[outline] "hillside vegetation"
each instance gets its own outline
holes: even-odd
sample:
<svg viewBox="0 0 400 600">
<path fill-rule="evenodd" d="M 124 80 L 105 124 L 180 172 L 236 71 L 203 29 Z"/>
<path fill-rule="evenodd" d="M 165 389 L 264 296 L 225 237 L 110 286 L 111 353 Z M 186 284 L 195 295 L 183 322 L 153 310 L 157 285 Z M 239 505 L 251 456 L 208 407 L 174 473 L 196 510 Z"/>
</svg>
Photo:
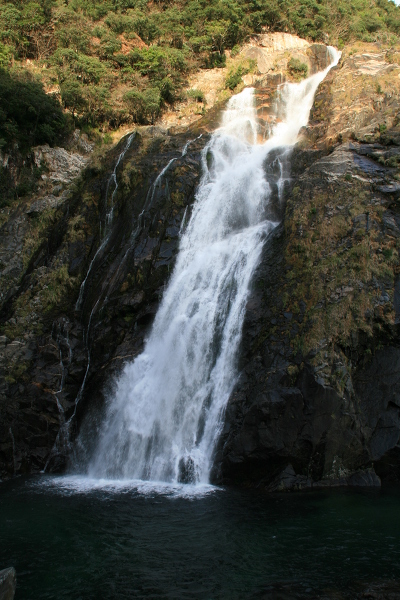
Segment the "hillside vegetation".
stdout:
<svg viewBox="0 0 400 600">
<path fill-rule="evenodd" d="M 4 147 L 13 140 L 26 145 L 42 142 L 54 143 L 68 127 L 67 121 L 60 116 L 60 102 L 70 116 L 70 121 L 84 128 L 114 129 L 128 122 L 152 123 L 164 108 L 185 97 L 183 91 L 189 73 L 196 69 L 223 66 L 226 61 L 226 49 L 236 54 L 245 40 L 265 27 L 273 31 L 287 31 L 315 41 L 320 40 L 341 46 L 352 39 L 395 43 L 400 29 L 400 11 L 390 0 L 146 0 L 0 0 L 0 142 Z M 22 98 L 13 106 L 9 98 Z M 42 84 L 47 95 L 40 92 Z"/>
</svg>

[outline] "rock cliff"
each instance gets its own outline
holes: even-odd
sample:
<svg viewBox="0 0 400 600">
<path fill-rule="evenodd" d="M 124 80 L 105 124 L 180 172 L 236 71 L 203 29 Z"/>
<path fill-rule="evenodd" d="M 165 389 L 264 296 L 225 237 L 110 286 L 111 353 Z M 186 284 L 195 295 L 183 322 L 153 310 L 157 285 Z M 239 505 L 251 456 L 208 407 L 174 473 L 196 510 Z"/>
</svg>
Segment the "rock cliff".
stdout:
<svg viewBox="0 0 400 600">
<path fill-rule="evenodd" d="M 400 389 L 398 321 L 398 271 L 399 207 L 398 160 L 399 67 L 393 62 L 391 52 L 375 46 L 359 45 L 344 52 L 340 65 L 331 71 L 317 92 L 308 128 L 292 156 L 292 184 L 287 196 L 284 221 L 266 247 L 249 302 L 241 358 L 241 378 L 227 410 L 226 427 L 220 450 L 220 471 L 222 479 L 264 485 L 272 489 L 306 488 L 315 485 L 380 485 L 377 475 L 395 480 L 399 478 Z"/>
<path fill-rule="evenodd" d="M 200 151 L 207 137 L 207 121 L 201 130 L 171 137 L 157 127 L 142 127 L 135 132 L 130 146 L 122 158 L 121 154 L 126 148 L 126 137 L 110 153 L 92 158 L 89 165 L 64 193 L 52 188 L 52 193 L 27 203 L 20 201 L 9 213 L 3 226 L 4 278 L 4 295 L 1 312 L 2 329 L 0 357 L 2 370 L 0 389 L 1 432 L 0 461 L 3 476 L 63 467 L 78 423 L 86 410 L 101 403 L 104 385 L 123 363 L 140 351 L 145 333 L 151 323 L 176 253 L 179 233 L 185 214 L 187 219 L 200 173 Z M 18 251 L 19 261 L 12 278 L 6 278 L 7 263 Z M 113 220 L 107 224 L 113 202 Z M 46 182 L 52 177 L 49 165 Z M 70 155 L 73 167 L 77 158 Z"/>
<path fill-rule="evenodd" d="M 273 206 L 283 220 L 266 245 L 249 300 L 239 362 L 240 378 L 227 408 L 225 428 L 217 450 L 214 478 L 220 482 L 266 486 L 269 490 L 306 488 L 315 485 L 378 485 L 380 478 L 400 478 L 400 353 L 397 324 L 400 314 L 398 242 L 400 232 L 398 164 L 400 160 L 399 73 L 396 51 L 382 46 L 359 44 L 345 50 L 339 66 L 332 70 L 317 92 L 309 125 L 290 159 L 291 172 L 284 203 Z M 22 200 L 2 214 L 1 259 L 2 279 L 0 357 L 0 470 L 3 477 L 21 473 L 63 469 L 67 457 L 81 450 L 70 445 L 79 426 L 90 438 L 113 375 L 142 348 L 176 255 L 180 230 L 188 218 L 201 171 L 200 153 L 218 119 L 218 102 L 208 115 L 175 136 L 158 127 L 138 127 L 128 149 L 126 136 L 111 152 L 100 154 L 80 145 L 54 156 L 49 148 L 38 149 L 34 157 L 44 174 L 42 192 L 36 197 Z M 282 39 L 279 60 L 260 68 L 250 83 L 256 85 L 260 120 L 266 123 L 277 85 L 288 76 L 289 53 L 297 52 L 311 71 L 326 65 L 326 47 Z M 257 63 L 269 60 L 270 46 L 259 44 Z"/>
</svg>

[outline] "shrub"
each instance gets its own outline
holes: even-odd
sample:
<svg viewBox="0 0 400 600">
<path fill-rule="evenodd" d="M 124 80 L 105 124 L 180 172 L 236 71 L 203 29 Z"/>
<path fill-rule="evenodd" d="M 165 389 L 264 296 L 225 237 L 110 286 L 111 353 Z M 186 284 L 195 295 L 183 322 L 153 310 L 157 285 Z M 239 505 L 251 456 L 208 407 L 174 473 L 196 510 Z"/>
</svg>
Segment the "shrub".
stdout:
<svg viewBox="0 0 400 600">
<path fill-rule="evenodd" d="M 203 91 L 198 89 L 189 89 L 187 93 L 188 98 L 195 100 L 197 102 L 205 102 L 205 96 Z"/>
<path fill-rule="evenodd" d="M 307 77 L 308 71 L 308 65 L 304 63 L 303 63 L 298 59 L 292 57 L 289 61 L 288 64 L 288 69 L 290 74 L 294 77 L 298 79 L 304 78 Z"/>
<path fill-rule="evenodd" d="M 155 119 L 159 114 L 161 101 L 160 91 L 156 88 L 148 88 L 142 92 L 138 90 L 131 90 L 125 94 L 124 99 L 126 102 L 135 121 L 141 123 L 153 123 Z"/>
<path fill-rule="evenodd" d="M 249 72 L 251 69 L 251 65 L 239 64 L 236 68 L 232 68 L 229 72 L 225 80 L 225 89 L 229 89 L 234 90 L 238 84 L 242 81 L 242 76 Z"/>
<path fill-rule="evenodd" d="M 240 65 L 236 68 L 234 68 L 230 70 L 225 80 L 225 88 L 227 88 L 233 90 L 240 83 L 242 79 L 243 71 L 242 65 Z"/>
<path fill-rule="evenodd" d="M 64 107 L 71 110 L 73 118 L 75 118 L 75 112 L 81 112 L 86 106 L 83 87 L 79 82 L 73 79 L 64 81 L 61 85 L 61 96 Z"/>
<path fill-rule="evenodd" d="M 231 51 L 231 56 L 233 57 L 237 56 L 240 52 L 240 46 L 238 45 L 234 45 Z"/>
</svg>

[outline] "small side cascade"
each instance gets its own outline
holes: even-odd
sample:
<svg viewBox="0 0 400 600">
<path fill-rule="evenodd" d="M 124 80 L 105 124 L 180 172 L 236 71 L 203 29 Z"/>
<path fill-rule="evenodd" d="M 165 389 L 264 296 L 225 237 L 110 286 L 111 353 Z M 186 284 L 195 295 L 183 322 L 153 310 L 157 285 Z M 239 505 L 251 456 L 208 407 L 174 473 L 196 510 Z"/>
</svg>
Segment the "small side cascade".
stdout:
<svg viewBox="0 0 400 600">
<path fill-rule="evenodd" d="M 115 281 L 117 279 L 123 265 L 132 249 L 137 238 L 144 226 L 145 214 L 152 208 L 157 187 L 161 190 L 162 181 L 164 177 L 169 170 L 170 166 L 180 157 L 173 157 L 160 172 L 150 187 L 147 194 L 143 208 L 138 217 L 136 226 L 133 230 L 130 236 L 127 249 L 124 254 L 114 277 Z M 187 153 L 189 146 L 202 138 L 203 134 L 200 134 L 197 138 L 187 141 L 182 150 L 181 157 L 185 157 Z M 187 207 L 186 207 L 183 219 L 185 222 Z M 167 180 L 166 185 L 168 192 L 168 182 Z"/>
<path fill-rule="evenodd" d="M 79 295 L 75 307 L 78 311 L 82 306 L 85 288 L 88 278 L 97 259 L 107 245 L 111 232 L 111 226 L 113 221 L 114 211 L 114 200 L 118 189 L 117 170 L 126 153 L 130 147 L 133 140 L 137 132 L 133 132 L 128 138 L 125 146 L 121 152 L 115 164 L 114 169 L 107 183 L 105 200 L 106 212 L 104 237 L 89 265 L 89 267 L 85 277 L 81 285 Z M 110 206 L 108 207 L 110 185 L 115 185 L 111 195 Z M 101 229 L 101 218 L 100 220 L 100 231 Z"/>
<path fill-rule="evenodd" d="M 61 323 L 59 322 L 53 324 L 53 329 L 52 336 L 56 343 L 60 359 L 60 364 L 61 378 L 58 390 L 55 395 L 62 394 L 67 374 L 67 365 L 70 365 L 72 360 L 72 348 L 69 339 L 69 333 L 70 323 L 68 319 L 64 318 Z"/>
<path fill-rule="evenodd" d="M 60 426 L 55 443 L 44 468 L 44 473 L 51 461 L 58 455 L 65 455 L 71 452 L 72 448 L 70 441 L 70 434 L 68 421 L 66 418 L 65 411 L 62 400 L 62 396 L 66 379 L 68 374 L 68 369 L 72 362 L 73 354 L 71 345 L 69 339 L 69 335 L 70 323 L 68 319 L 64 318 L 60 321 L 53 323 L 52 334 L 52 338 L 56 345 L 59 354 L 60 378 L 59 389 L 55 392 L 55 396 L 59 415 Z"/>
<path fill-rule="evenodd" d="M 187 210 L 187 206 L 186 205 L 183 217 L 181 223 L 179 233 L 180 237 L 184 231 L 186 223 Z"/>
<path fill-rule="evenodd" d="M 90 350 L 88 342 L 90 331 L 91 320 L 98 303 L 98 300 L 91 312 L 88 325 L 83 332 L 85 347 L 87 354 L 87 365 L 83 381 L 74 403 L 74 409 L 72 415 L 66 420 L 65 411 L 59 397 L 63 392 L 66 376 L 66 368 L 62 345 L 67 346 L 69 350 L 67 360 L 70 365 L 72 358 L 72 349 L 69 342 L 68 331 L 69 322 L 53 324 L 52 336 L 56 343 L 60 356 L 61 379 L 59 389 L 55 394 L 60 420 L 60 428 L 56 440 L 43 471 L 45 472 L 56 455 L 66 455 L 72 453 L 71 438 L 71 424 L 76 414 L 77 406 L 83 394 L 90 366 Z M 74 310 L 80 310 L 82 306 L 86 284 L 96 260 L 105 248 L 110 237 L 114 211 L 114 200 L 118 189 L 117 170 L 126 153 L 129 149 L 137 133 L 133 132 L 128 137 L 125 145 L 119 155 L 107 184 L 105 198 L 105 209 L 106 207 L 104 237 L 93 257 L 81 285 L 78 298 Z M 113 189 L 110 197 L 111 185 Z M 101 230 L 101 218 L 100 220 L 100 232 Z"/>
<path fill-rule="evenodd" d="M 161 187 L 162 182 L 163 178 L 171 166 L 179 157 L 173 157 L 161 171 L 157 176 L 153 184 L 149 189 L 144 206 L 138 218 L 138 223 L 137 227 L 134 231 L 132 238 L 135 239 L 140 231 L 144 224 L 144 217 L 145 213 L 149 211 L 152 207 L 156 190 Z M 203 134 L 200 134 L 197 138 L 187 141 L 183 148 L 181 153 L 181 157 L 186 156 L 189 146 L 193 143 L 202 138 Z"/>
</svg>

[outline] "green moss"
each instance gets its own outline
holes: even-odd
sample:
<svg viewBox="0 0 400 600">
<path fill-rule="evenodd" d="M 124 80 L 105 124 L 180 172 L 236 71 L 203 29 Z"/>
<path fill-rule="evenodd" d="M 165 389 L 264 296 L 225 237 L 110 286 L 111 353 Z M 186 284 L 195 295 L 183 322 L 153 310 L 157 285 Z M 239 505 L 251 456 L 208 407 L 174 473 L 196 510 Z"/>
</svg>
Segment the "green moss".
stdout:
<svg viewBox="0 0 400 600">
<path fill-rule="evenodd" d="M 375 296 L 369 293 L 373 278 L 392 282 L 398 262 L 398 251 L 390 245 L 385 247 L 380 254 L 373 251 L 382 245 L 380 229 L 374 227 L 367 232 L 364 224 L 354 231 L 353 218 L 364 213 L 368 204 L 370 223 L 380 222 L 380 207 L 369 206 L 369 192 L 362 182 L 353 179 L 351 188 L 346 187 L 345 200 L 343 195 L 344 189 L 340 185 L 328 190 L 316 188 L 301 195 L 302 201 L 298 201 L 299 194 L 297 190 L 288 201 L 286 227 L 286 264 L 291 267 L 289 280 L 291 284 L 290 292 L 283 290 L 281 296 L 285 307 L 289 296 L 291 307 L 302 301 L 307 305 L 304 324 L 291 342 L 294 348 L 306 353 L 315 348 L 322 339 L 346 346 L 354 333 L 361 330 L 371 335 L 372 331 L 370 318 L 365 315 L 373 314 L 375 305 L 381 292 Z M 348 217 L 343 210 L 335 213 L 327 219 L 320 215 L 320 207 L 324 209 L 328 205 L 334 207 L 345 202 L 348 207 Z M 388 324 L 393 323 L 393 306 L 388 302 L 381 317 Z M 309 226 L 313 235 L 307 236 Z M 299 237 L 300 226 L 303 232 Z M 364 287 L 359 289 L 360 281 Z"/>
<path fill-rule="evenodd" d="M 127 163 L 125 167 L 121 177 L 121 187 L 128 191 L 130 191 L 134 189 L 138 186 L 143 182 L 143 176 L 141 172 L 134 166 L 133 161 Z"/>
<path fill-rule="evenodd" d="M 56 306 L 60 304 L 61 300 L 66 296 L 71 289 L 75 287 L 78 282 L 76 278 L 70 276 L 68 272 L 68 266 L 64 264 L 57 269 L 51 271 L 42 279 L 42 289 L 40 295 L 41 307 L 43 312 L 48 312 Z"/>
<path fill-rule="evenodd" d="M 22 379 L 23 375 L 27 370 L 30 364 L 26 361 L 19 361 L 17 362 L 12 362 L 9 366 L 8 370 L 8 374 L 4 378 L 7 383 L 12 384 Z"/>
<path fill-rule="evenodd" d="M 173 203 L 177 206 L 182 207 L 185 205 L 185 197 L 183 193 L 181 192 L 175 191 L 171 193 L 171 199 Z"/>
</svg>

